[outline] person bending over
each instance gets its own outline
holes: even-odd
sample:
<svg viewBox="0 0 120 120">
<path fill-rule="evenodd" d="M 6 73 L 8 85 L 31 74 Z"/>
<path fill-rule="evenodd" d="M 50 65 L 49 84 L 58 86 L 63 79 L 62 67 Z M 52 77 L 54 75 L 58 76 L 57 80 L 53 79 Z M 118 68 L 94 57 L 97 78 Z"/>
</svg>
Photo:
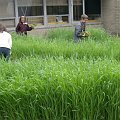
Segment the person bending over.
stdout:
<svg viewBox="0 0 120 120">
<path fill-rule="evenodd" d="M 80 24 L 75 27 L 74 40 L 76 42 L 80 41 L 82 38 L 87 36 L 87 33 L 85 33 L 86 23 L 88 19 L 88 16 L 85 14 L 81 15 L 81 17 Z"/>
<path fill-rule="evenodd" d="M 0 55 L 1 59 L 3 57 L 1 56 L 6 57 L 4 58 L 8 61 L 10 57 L 10 53 L 12 46 L 12 37 L 11 36 L 7 31 L 4 25 L 0 24 Z"/>
</svg>

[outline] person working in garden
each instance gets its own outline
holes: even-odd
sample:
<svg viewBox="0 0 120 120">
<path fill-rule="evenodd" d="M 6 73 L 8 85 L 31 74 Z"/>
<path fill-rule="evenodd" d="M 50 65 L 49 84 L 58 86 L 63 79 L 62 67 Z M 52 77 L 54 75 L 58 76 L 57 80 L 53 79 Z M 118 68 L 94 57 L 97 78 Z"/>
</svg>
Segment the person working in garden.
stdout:
<svg viewBox="0 0 120 120">
<path fill-rule="evenodd" d="M 82 41 L 80 40 L 84 37 L 87 37 L 88 35 L 89 34 L 85 31 L 86 25 L 86 23 L 88 19 L 88 16 L 85 14 L 81 15 L 81 17 L 80 24 L 75 27 L 74 40 L 76 42 Z"/>
<path fill-rule="evenodd" d="M 27 31 L 30 31 L 34 28 L 32 27 L 31 27 L 27 24 L 26 19 L 26 17 L 25 16 L 21 16 L 19 20 L 19 22 L 16 28 L 16 33 L 22 35 L 27 35 Z"/>
<path fill-rule="evenodd" d="M 10 57 L 10 53 L 12 46 L 12 37 L 11 36 L 7 31 L 4 25 L 0 24 L 0 57 L 3 57 L 1 56 L 6 57 L 4 58 L 8 61 Z"/>
</svg>

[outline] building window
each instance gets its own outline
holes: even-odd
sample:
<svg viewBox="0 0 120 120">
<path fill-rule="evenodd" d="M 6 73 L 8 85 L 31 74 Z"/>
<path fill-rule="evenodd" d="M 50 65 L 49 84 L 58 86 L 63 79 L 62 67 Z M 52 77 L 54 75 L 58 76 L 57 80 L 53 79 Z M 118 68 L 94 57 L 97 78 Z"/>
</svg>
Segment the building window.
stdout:
<svg viewBox="0 0 120 120">
<path fill-rule="evenodd" d="M 101 17 L 101 0 L 84 0 L 85 3 L 85 5 L 83 4 L 83 0 L 73 0 L 73 20 L 76 21 L 80 20 L 81 15 L 85 12 L 85 14 L 87 14 L 89 18 L 89 20 L 95 20 L 100 21 Z"/>
<path fill-rule="evenodd" d="M 47 12 L 48 18 L 47 16 L 48 20 L 48 23 L 57 23 L 55 22 L 59 23 L 68 22 L 69 11 L 68 0 L 46 0 L 47 4 Z"/>
<path fill-rule="evenodd" d="M 18 7 L 18 10 L 19 16 L 25 16 L 23 15 L 28 16 L 43 16 L 43 7 L 41 6 L 26 6 L 22 7 Z"/>
<path fill-rule="evenodd" d="M 43 18 L 44 14 L 43 9 L 43 0 L 18 0 L 18 16 L 27 16 L 28 19 L 28 23 L 36 23 L 39 24 L 37 23 L 43 24 Z"/>
<path fill-rule="evenodd" d="M 15 17 L 14 4 L 14 0 L 1 0 L 0 3 L 0 22 L 6 25 L 6 27 L 14 27 L 15 25 Z"/>
<path fill-rule="evenodd" d="M 68 6 L 48 6 L 47 9 L 47 14 L 50 15 L 61 15 L 68 14 L 69 13 L 68 8 Z"/>
<path fill-rule="evenodd" d="M 101 0 L 85 0 L 85 13 L 89 16 L 89 20 L 100 20 L 101 16 Z"/>
<path fill-rule="evenodd" d="M 80 18 L 83 13 L 83 11 L 82 0 L 73 0 L 73 20 L 76 21 L 80 20 Z"/>
</svg>

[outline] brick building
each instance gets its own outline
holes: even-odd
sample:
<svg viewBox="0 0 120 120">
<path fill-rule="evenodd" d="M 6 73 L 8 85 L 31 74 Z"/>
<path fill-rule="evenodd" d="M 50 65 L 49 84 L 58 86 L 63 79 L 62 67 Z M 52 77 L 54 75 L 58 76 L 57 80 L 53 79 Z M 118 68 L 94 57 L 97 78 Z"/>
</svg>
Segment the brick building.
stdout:
<svg viewBox="0 0 120 120">
<path fill-rule="evenodd" d="M 101 3 L 101 16 L 102 20 L 101 18 L 104 28 L 107 28 L 105 29 L 111 33 L 116 34 L 120 34 L 120 13 L 119 15 L 120 9 L 120 0 L 102 0 Z"/>
<path fill-rule="evenodd" d="M 119 16 L 120 7 L 119 9 L 120 4 L 119 0 L 0 0 L 0 22 L 4 23 L 7 27 L 15 27 L 18 22 L 19 18 L 19 17 L 24 15 L 27 16 L 28 20 L 28 23 L 34 23 L 38 25 L 36 26 L 43 27 L 50 25 L 50 26 L 55 25 L 71 25 L 79 21 L 81 14 L 86 13 L 89 17 L 90 22 L 96 22 L 98 21 L 103 23 L 104 27 L 105 28 L 112 33 L 118 33 L 119 29 L 119 18 L 120 14 Z"/>
</svg>

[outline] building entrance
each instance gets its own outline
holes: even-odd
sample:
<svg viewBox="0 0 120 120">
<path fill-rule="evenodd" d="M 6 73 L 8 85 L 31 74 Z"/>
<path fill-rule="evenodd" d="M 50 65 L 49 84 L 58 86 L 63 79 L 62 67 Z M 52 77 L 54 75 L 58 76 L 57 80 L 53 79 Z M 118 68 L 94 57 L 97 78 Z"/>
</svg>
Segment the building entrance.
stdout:
<svg viewBox="0 0 120 120">
<path fill-rule="evenodd" d="M 85 0 L 85 13 L 89 16 L 89 20 L 100 20 L 101 18 L 101 0 Z"/>
</svg>

